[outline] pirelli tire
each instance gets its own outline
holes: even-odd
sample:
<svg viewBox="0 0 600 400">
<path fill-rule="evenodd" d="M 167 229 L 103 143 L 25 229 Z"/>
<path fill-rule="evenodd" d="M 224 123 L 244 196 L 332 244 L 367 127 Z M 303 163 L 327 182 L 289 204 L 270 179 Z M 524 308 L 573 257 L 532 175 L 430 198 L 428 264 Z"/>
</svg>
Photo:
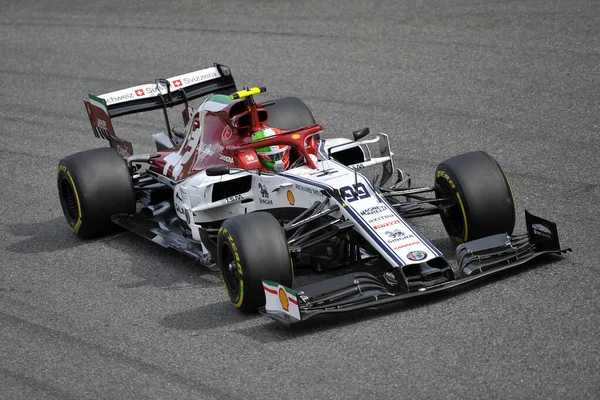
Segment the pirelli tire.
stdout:
<svg viewBox="0 0 600 400">
<path fill-rule="evenodd" d="M 124 213 L 132 215 L 135 211 L 135 205 L 136 199 L 131 174 L 126 162 L 113 148 L 100 148 L 72 154 L 60 160 L 57 173 L 57 180 L 58 192 L 64 216 L 69 227 L 79 238 L 88 239 L 114 232 L 118 227 L 111 222 L 111 215 Z"/>
<path fill-rule="evenodd" d="M 511 188 L 508 179 L 496 160 L 488 154 L 482 151 L 476 151 L 463 154 L 453 157 L 439 164 L 435 173 L 435 185 L 436 197 L 442 199 L 447 198 L 451 201 L 442 202 L 441 219 L 450 238 L 454 243 L 458 244 L 495 234 L 502 233 L 512 234 L 515 223 L 515 207 Z"/>
<path fill-rule="evenodd" d="M 235 307 L 244 312 L 254 312 L 266 302 L 262 283 L 262 279 L 277 282 L 288 287 L 292 287 L 293 281 L 293 267 L 285 234 L 280 224 L 271 214 L 264 212 L 255 212 L 247 214 L 240 215 L 224 221 L 218 233 L 217 242 L 217 262 L 227 294 Z"/>
</svg>

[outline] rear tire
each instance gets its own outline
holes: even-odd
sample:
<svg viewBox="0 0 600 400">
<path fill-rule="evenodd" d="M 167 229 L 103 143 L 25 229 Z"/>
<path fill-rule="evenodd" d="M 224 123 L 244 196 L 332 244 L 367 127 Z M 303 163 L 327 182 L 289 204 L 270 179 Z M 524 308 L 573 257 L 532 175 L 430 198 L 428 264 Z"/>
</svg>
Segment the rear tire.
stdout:
<svg viewBox="0 0 600 400">
<path fill-rule="evenodd" d="M 276 282 L 291 288 L 293 281 L 293 268 L 286 237 L 280 224 L 271 214 L 264 212 L 255 212 L 248 214 L 240 215 L 227 220 L 223 223 L 219 231 L 217 241 L 217 264 L 221 272 L 222 279 L 229 297 L 234 306 L 244 312 L 254 312 L 266 302 L 262 283 L 262 279 Z"/>
<path fill-rule="evenodd" d="M 111 222 L 111 215 L 123 213 L 130 214 L 135 213 L 135 195 L 131 175 L 126 162 L 113 148 L 99 148 L 77 153 L 66 157 L 59 162 L 57 174 L 57 183 L 59 196 L 62 208 L 66 221 L 73 233 L 82 238 L 91 238 L 114 232 L 118 227 Z"/>
<path fill-rule="evenodd" d="M 451 206 L 442 210 L 441 219 L 450 238 L 454 243 L 458 244 L 495 234 L 502 233 L 512 234 L 515 223 L 515 210 L 513 197 L 508 179 L 495 159 L 485 152 L 479 151 L 455 156 L 443 162 L 437 167 L 435 176 L 436 198 L 449 198 L 453 201 Z"/>
</svg>

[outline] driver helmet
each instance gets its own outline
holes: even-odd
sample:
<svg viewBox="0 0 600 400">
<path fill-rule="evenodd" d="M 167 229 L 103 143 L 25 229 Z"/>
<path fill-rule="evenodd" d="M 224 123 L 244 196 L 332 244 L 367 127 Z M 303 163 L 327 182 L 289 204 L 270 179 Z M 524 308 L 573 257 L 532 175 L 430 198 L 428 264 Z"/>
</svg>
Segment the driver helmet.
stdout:
<svg viewBox="0 0 600 400">
<path fill-rule="evenodd" d="M 283 171 L 289 167 L 290 161 L 289 153 L 290 151 L 290 146 L 284 145 L 274 145 L 257 149 L 256 151 L 260 161 L 264 168 L 275 172 L 279 172 Z M 264 128 L 255 133 L 252 138 L 252 142 L 256 142 L 281 134 L 281 130 L 274 128 Z"/>
</svg>

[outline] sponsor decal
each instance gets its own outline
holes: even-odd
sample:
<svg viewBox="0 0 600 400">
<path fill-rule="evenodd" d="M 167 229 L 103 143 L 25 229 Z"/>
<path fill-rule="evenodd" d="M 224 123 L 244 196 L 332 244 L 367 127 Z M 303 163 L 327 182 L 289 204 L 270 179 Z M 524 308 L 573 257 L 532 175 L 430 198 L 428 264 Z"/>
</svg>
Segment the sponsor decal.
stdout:
<svg viewBox="0 0 600 400">
<path fill-rule="evenodd" d="M 102 129 L 105 130 L 107 130 L 107 125 L 105 120 L 98 118 L 97 119 L 97 126 Z"/>
<path fill-rule="evenodd" d="M 155 86 L 149 86 L 143 89 L 143 91 L 144 89 L 146 94 L 159 93 L 166 94 L 166 88 L 162 87 L 162 88 L 157 85 L 153 85 Z"/>
<path fill-rule="evenodd" d="M 295 204 L 295 198 L 293 192 L 290 190 L 288 190 L 286 195 L 287 197 L 287 199 L 290 205 L 294 206 Z"/>
<path fill-rule="evenodd" d="M 221 154 L 218 157 L 218 159 L 224 161 L 228 163 L 233 163 L 234 161 L 232 157 Z"/>
<path fill-rule="evenodd" d="M 279 287 L 278 294 L 279 299 L 282 307 L 284 311 L 289 312 L 289 301 L 287 293 L 283 287 Z"/>
<path fill-rule="evenodd" d="M 395 218 L 396 217 L 395 215 L 390 213 L 391 214 L 386 214 L 381 216 L 375 217 L 368 220 L 366 221 L 370 224 L 374 223 L 375 222 L 380 221 L 391 218 Z"/>
<path fill-rule="evenodd" d="M 302 137 L 298 134 L 294 134 L 290 137 L 292 137 L 292 139 L 299 139 Z"/>
<path fill-rule="evenodd" d="M 275 282 L 267 281 L 262 280 L 265 297 L 265 308 L 269 311 L 282 311 L 288 315 L 283 315 L 281 316 L 289 320 L 290 316 L 298 320 L 301 320 L 298 304 L 298 299 L 296 293 L 292 290 L 284 287 Z"/>
<path fill-rule="evenodd" d="M 256 157 L 252 154 L 251 153 L 247 153 L 246 155 L 245 153 L 245 157 L 248 162 L 254 162 L 256 161 Z"/>
<path fill-rule="evenodd" d="M 405 235 L 405 233 L 403 231 L 396 229 L 392 231 L 386 231 L 385 233 L 386 235 L 391 237 L 392 238 L 397 238 Z"/>
<path fill-rule="evenodd" d="M 262 197 L 263 198 L 267 198 L 268 200 L 269 196 L 268 190 L 266 186 L 267 185 L 261 185 L 263 184 L 259 183 L 258 186 L 260 193 Z"/>
<path fill-rule="evenodd" d="M 211 146 L 212 145 L 201 142 L 198 148 L 200 153 L 202 153 L 210 156 L 214 155 L 214 150 L 211 150 Z"/>
<path fill-rule="evenodd" d="M 182 80 L 183 84 L 187 85 L 190 84 L 198 83 L 211 79 L 219 77 L 219 75 L 215 72 L 210 72 L 212 73 L 207 73 L 200 75 L 188 77 L 184 77 Z"/>
<path fill-rule="evenodd" d="M 394 250 L 398 250 L 402 248 L 409 247 L 415 245 L 417 245 L 421 242 L 415 241 L 413 241 L 413 242 L 401 244 L 394 247 Z"/>
<path fill-rule="evenodd" d="M 132 150 L 131 152 L 127 145 L 118 143 L 116 143 L 115 147 L 118 153 L 123 157 L 127 157 L 131 155 L 132 155 Z"/>
<path fill-rule="evenodd" d="M 225 126 L 221 136 L 223 141 L 227 141 L 230 140 L 233 134 L 232 130 L 229 126 Z"/>
<path fill-rule="evenodd" d="M 241 195 L 236 195 L 234 196 L 229 197 L 226 199 L 226 203 L 230 203 L 242 200 L 243 198 L 243 196 Z"/>
<path fill-rule="evenodd" d="M 310 194 L 318 196 L 323 197 L 323 195 L 321 191 L 321 189 L 311 188 L 311 187 L 298 184 L 295 184 L 295 189 L 306 192 Z"/>
<path fill-rule="evenodd" d="M 359 183 L 351 186 L 346 186 L 339 189 L 341 196 L 348 202 L 352 202 L 356 201 L 360 199 L 365 199 L 371 196 L 363 183 Z"/>
<path fill-rule="evenodd" d="M 179 79 L 177 79 L 173 81 L 174 88 L 175 87 L 179 87 L 183 85 L 182 81 Z"/>
<path fill-rule="evenodd" d="M 400 223 L 400 220 L 396 219 L 396 220 L 373 226 L 373 229 L 377 229 L 375 230 L 382 228 L 395 225 Z"/>
<path fill-rule="evenodd" d="M 144 96 L 145 94 L 144 90 L 142 89 L 137 89 L 136 91 L 135 89 L 135 94 L 137 97 Z"/>
<path fill-rule="evenodd" d="M 408 253 L 407 256 L 408 259 L 414 261 L 419 261 L 424 259 L 427 257 L 427 253 L 423 251 L 419 250 L 415 250 Z"/>
<path fill-rule="evenodd" d="M 414 238 L 414 235 L 410 234 L 407 234 L 401 230 L 395 229 L 392 231 L 386 231 L 385 234 L 391 238 L 386 240 L 388 244 L 398 243 L 396 242 L 404 241 L 408 239 Z"/>
<path fill-rule="evenodd" d="M 385 206 L 384 205 L 380 205 L 376 206 L 370 207 L 360 212 L 360 215 L 365 216 L 378 214 L 388 210 L 389 209 Z"/>
<path fill-rule="evenodd" d="M 545 226 L 541 224 L 534 224 L 532 225 L 533 233 L 535 234 L 543 237 L 550 238 L 552 237 L 550 229 Z"/>
<path fill-rule="evenodd" d="M 259 182 L 258 187 L 260 192 L 261 198 L 259 198 L 259 203 L 262 204 L 273 205 L 273 201 L 269 198 L 269 195 L 267 186 L 260 183 Z"/>
<path fill-rule="evenodd" d="M 441 170 L 439 170 L 436 175 L 436 179 L 439 178 L 444 178 L 454 190 L 455 186 L 454 182 L 450 178 L 448 174 Z"/>
<path fill-rule="evenodd" d="M 133 93 L 127 93 L 125 94 L 112 96 L 105 99 L 107 105 L 109 105 L 113 103 L 117 103 L 123 101 L 133 99 L 134 95 Z"/>
</svg>

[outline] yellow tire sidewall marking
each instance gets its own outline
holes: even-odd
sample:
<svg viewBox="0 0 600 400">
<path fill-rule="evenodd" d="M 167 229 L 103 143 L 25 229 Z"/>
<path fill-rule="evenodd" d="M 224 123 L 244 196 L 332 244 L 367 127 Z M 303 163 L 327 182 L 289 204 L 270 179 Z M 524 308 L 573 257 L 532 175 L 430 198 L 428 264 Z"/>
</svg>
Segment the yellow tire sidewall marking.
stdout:
<svg viewBox="0 0 600 400">
<path fill-rule="evenodd" d="M 464 205 L 461 197 L 459 192 L 457 191 L 456 186 L 452 180 L 447 173 L 442 170 L 437 170 L 437 178 L 441 178 L 445 179 L 453 190 L 454 193 L 461 209 L 463 219 L 464 233 L 463 238 L 454 238 L 458 239 L 462 240 L 462 242 L 466 242 L 468 237 L 468 224 Z"/>
<path fill-rule="evenodd" d="M 240 256 L 237 247 L 231 234 L 227 234 L 227 240 L 229 241 L 230 247 L 233 253 L 237 269 L 240 276 L 239 285 L 239 299 L 235 302 L 232 301 L 235 307 L 239 308 L 242 306 L 244 298 L 244 288 L 243 273 Z M 225 285 L 229 295 L 231 300 L 231 295 L 226 285 Z M 224 228 L 223 233 L 228 232 Z"/>
<path fill-rule="evenodd" d="M 68 223 L 69 228 L 76 234 L 77 234 L 81 226 L 82 222 L 82 213 L 80 201 L 77 189 L 69 170 L 64 165 L 60 165 L 59 168 L 58 173 L 62 172 L 66 173 L 66 175 L 73 189 L 75 195 L 78 211 L 78 218 L 74 226 Z"/>
</svg>

